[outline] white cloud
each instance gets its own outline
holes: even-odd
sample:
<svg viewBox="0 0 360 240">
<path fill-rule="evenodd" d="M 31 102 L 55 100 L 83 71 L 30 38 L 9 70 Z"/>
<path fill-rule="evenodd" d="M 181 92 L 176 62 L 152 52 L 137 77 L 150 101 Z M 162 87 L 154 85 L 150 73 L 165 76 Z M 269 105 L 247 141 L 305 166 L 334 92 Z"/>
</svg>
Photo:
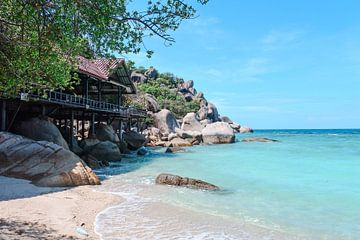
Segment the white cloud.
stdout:
<svg viewBox="0 0 360 240">
<path fill-rule="evenodd" d="M 305 34 L 304 31 L 297 30 L 281 31 L 277 30 L 273 30 L 268 33 L 262 38 L 260 39 L 260 43 L 265 51 L 275 50 L 281 48 L 285 48 L 291 46 L 300 42 L 303 35 Z"/>
</svg>

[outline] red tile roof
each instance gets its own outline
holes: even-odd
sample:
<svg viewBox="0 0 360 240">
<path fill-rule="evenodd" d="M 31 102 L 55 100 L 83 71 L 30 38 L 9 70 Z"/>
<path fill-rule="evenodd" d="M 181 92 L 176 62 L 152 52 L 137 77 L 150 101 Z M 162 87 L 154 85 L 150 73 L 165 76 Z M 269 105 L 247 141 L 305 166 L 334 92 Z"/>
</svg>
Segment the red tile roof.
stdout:
<svg viewBox="0 0 360 240">
<path fill-rule="evenodd" d="M 115 59 L 100 59 L 90 60 L 80 56 L 78 58 L 79 62 L 79 66 L 78 67 L 79 71 L 92 76 L 101 80 L 109 80 L 110 72 L 113 69 L 124 63 L 124 59 L 119 58 Z"/>
</svg>

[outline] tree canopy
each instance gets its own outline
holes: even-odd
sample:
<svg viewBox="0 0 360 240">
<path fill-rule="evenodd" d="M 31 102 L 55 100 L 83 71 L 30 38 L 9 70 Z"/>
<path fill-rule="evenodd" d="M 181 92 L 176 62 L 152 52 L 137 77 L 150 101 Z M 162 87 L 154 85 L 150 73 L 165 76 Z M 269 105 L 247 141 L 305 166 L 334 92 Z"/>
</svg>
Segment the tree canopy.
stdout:
<svg viewBox="0 0 360 240">
<path fill-rule="evenodd" d="M 0 6 L 0 92 L 11 92 L 23 88 L 30 88 L 29 81 L 37 87 L 42 86 L 49 88 L 61 88 L 68 87 L 71 83 L 73 68 L 76 64 L 76 56 L 81 55 L 88 57 L 111 57 L 115 54 L 138 53 L 145 50 L 149 56 L 153 52 L 144 47 L 144 39 L 149 36 L 156 36 L 171 44 L 174 40 L 170 33 L 179 27 L 182 21 L 196 17 L 196 11 L 194 4 L 206 4 L 208 0 L 185 1 L 171 0 L 143 1 L 142 5 L 137 5 L 131 0 L 2 0 Z"/>
</svg>

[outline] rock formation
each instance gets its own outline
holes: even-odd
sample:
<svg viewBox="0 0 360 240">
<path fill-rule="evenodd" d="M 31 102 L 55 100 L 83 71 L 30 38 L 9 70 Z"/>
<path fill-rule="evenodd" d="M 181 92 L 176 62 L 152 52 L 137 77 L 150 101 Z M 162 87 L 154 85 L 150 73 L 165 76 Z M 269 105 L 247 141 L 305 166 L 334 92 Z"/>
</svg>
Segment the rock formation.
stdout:
<svg viewBox="0 0 360 240">
<path fill-rule="evenodd" d="M 168 134 L 172 132 L 175 132 L 175 127 L 179 128 L 178 122 L 177 121 L 175 117 L 170 111 L 166 109 L 162 109 L 161 111 L 155 114 L 154 115 L 154 126 L 159 129 L 163 132 Z"/>
<path fill-rule="evenodd" d="M 202 131 L 202 136 L 204 143 L 209 144 L 210 144 L 233 143 L 235 140 L 235 136 L 233 130 L 228 123 L 222 122 L 215 122 L 217 123 L 213 123 L 206 125 L 206 126 Z"/>
<path fill-rule="evenodd" d="M 65 149 L 70 149 L 59 130 L 49 119 L 37 118 L 31 118 L 27 120 L 18 122 L 14 125 L 12 131 L 17 134 L 38 141 L 45 141 L 52 142 L 58 145 L 63 147 Z"/>
<path fill-rule="evenodd" d="M 204 181 L 191 178 L 183 177 L 176 175 L 164 173 L 161 174 L 156 177 L 156 184 L 172 185 L 177 186 L 183 186 L 188 188 L 206 190 L 220 190 L 220 188 L 210 183 L 208 183 Z"/>
<path fill-rule="evenodd" d="M 254 137 L 256 138 L 245 138 L 240 141 L 245 142 L 278 142 L 278 140 L 271 139 L 265 138 L 258 138 Z"/>
<path fill-rule="evenodd" d="M 17 135 L 6 132 L 0 132 L 0 175 L 25 179 L 30 180 L 36 185 L 50 187 L 64 187 L 84 185 L 91 185 L 100 184 L 98 177 L 92 171 L 78 156 L 63 147 L 51 142 L 43 141 L 36 141 Z"/>
</svg>

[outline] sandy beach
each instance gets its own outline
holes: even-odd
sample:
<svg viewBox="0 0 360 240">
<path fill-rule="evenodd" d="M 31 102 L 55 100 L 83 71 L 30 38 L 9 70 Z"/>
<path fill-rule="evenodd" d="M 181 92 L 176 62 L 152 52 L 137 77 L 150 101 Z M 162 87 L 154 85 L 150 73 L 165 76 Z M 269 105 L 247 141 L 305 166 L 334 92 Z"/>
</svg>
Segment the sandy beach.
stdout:
<svg viewBox="0 0 360 240">
<path fill-rule="evenodd" d="M 99 239 L 99 237 L 94 231 L 94 221 L 97 214 L 109 206 L 113 205 L 120 201 L 120 197 L 110 194 L 95 192 L 95 187 L 89 186 L 83 186 L 69 189 L 63 188 L 39 188 L 29 183 L 29 181 L 4 177 L 0 177 L 0 239 Z M 87 234 L 80 234 L 85 230 Z"/>
</svg>

